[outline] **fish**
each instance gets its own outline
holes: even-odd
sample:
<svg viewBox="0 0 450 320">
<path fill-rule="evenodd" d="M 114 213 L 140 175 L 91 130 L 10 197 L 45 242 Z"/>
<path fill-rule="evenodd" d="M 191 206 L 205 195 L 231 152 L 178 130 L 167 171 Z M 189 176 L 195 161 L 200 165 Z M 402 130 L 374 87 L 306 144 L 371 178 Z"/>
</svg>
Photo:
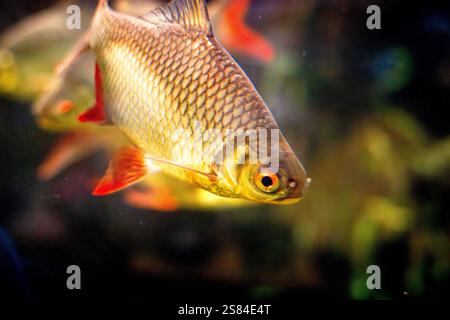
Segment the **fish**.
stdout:
<svg viewBox="0 0 450 320">
<path fill-rule="evenodd" d="M 0 92 L 12 98 L 26 101 L 35 97 L 32 108 L 37 124 L 41 129 L 55 133 L 61 133 L 52 149 L 39 165 L 37 172 L 38 178 L 45 181 L 52 179 L 66 169 L 97 151 L 102 150 L 104 154 L 110 154 L 116 150 L 119 144 L 126 141 L 118 130 L 100 130 L 95 126 L 77 121 L 77 115 L 86 110 L 95 99 L 92 90 L 94 82 L 88 70 L 93 61 L 92 55 L 86 55 L 79 59 L 70 72 L 61 77 L 53 75 L 54 66 L 68 46 L 72 45 L 91 19 L 94 9 L 85 4 L 79 3 L 82 14 L 81 31 L 64 28 L 66 14 L 65 5 L 59 4 L 30 16 L 6 31 L 0 37 L 1 56 L 4 63 L 0 65 Z M 176 209 L 212 209 L 250 206 L 249 202 L 220 197 L 161 174 L 154 174 L 143 180 L 137 188 L 126 191 L 123 197 L 127 204 L 136 207 L 161 211 L 172 211 Z M 256 36 L 256 41 L 260 41 L 262 37 L 245 25 L 244 21 L 229 20 L 230 14 L 237 10 L 246 9 L 237 16 L 246 17 L 248 8 L 235 7 L 240 0 L 217 0 L 208 5 L 214 21 L 222 26 L 237 24 L 243 26 Z M 120 0 L 113 3 L 119 11 L 135 15 L 155 8 L 166 1 L 136 0 Z M 245 51 L 245 47 L 257 46 L 247 38 L 245 42 L 233 41 L 235 47 L 227 48 L 234 52 Z M 218 27 L 218 36 L 224 40 L 233 34 L 223 34 Z M 269 62 L 257 52 L 253 57 L 259 61 Z M 268 41 L 263 38 L 263 44 L 272 47 Z"/>
<path fill-rule="evenodd" d="M 60 76 L 54 76 L 47 86 L 46 90 L 35 98 L 32 104 L 31 112 L 34 116 L 37 125 L 43 130 L 56 133 L 66 133 L 74 131 L 81 131 L 85 132 L 89 131 L 94 132 L 98 131 L 98 127 L 87 123 L 80 123 L 77 119 L 78 114 L 85 111 L 95 101 L 94 88 L 94 82 L 90 70 L 95 61 L 93 54 L 84 54 L 74 65 L 70 72 Z"/>
<path fill-rule="evenodd" d="M 86 54 L 78 60 L 71 70 L 62 77 L 57 77 L 52 87 L 33 104 L 33 112 L 40 127 L 48 131 L 60 134 L 51 150 L 42 161 L 37 170 L 37 176 L 42 181 L 49 181 L 71 166 L 81 161 L 96 152 L 100 151 L 107 156 L 113 154 L 123 145 L 129 143 L 128 139 L 115 127 L 102 128 L 89 123 L 79 123 L 77 119 L 78 114 L 85 111 L 94 100 L 94 96 L 91 90 L 93 86 L 93 81 L 87 72 L 87 66 L 94 64 L 94 59 L 92 55 Z M 212 210 L 251 206 L 257 204 L 238 199 L 220 197 L 199 188 L 194 188 L 187 183 L 169 177 L 160 172 L 146 177 L 137 187 L 125 191 L 122 197 L 125 203 L 136 208 L 163 212 L 181 210 Z M 94 177 L 87 177 L 88 180 L 99 180 Z"/>
<path fill-rule="evenodd" d="M 265 130 L 279 133 L 279 128 L 269 109 L 245 73 L 215 37 L 205 2 L 201 0 L 175 0 L 140 17 L 136 17 L 113 11 L 105 0 L 100 0 L 90 27 L 67 57 L 57 66 L 58 73 L 63 74 L 86 50 L 95 54 L 95 90 L 96 104 L 78 117 L 80 121 L 116 126 L 129 138 L 132 144 L 121 148 L 111 161 L 103 177 L 92 193 L 96 196 L 103 196 L 119 191 L 143 180 L 148 174 L 159 171 L 223 197 L 239 198 L 269 204 L 291 204 L 301 200 L 310 181 L 305 170 L 282 134 L 274 140 L 259 137 L 257 146 L 269 145 L 270 153 L 280 157 L 276 167 L 269 166 L 263 158 L 254 162 L 246 161 L 257 151 L 247 138 L 243 144 L 234 145 L 235 135 L 230 139 L 229 132 Z M 226 148 L 225 161 L 217 161 L 219 154 L 223 154 Z M 199 131 L 203 137 L 193 137 L 191 133 Z M 220 137 L 209 133 L 211 129 L 219 132 Z"/>
</svg>

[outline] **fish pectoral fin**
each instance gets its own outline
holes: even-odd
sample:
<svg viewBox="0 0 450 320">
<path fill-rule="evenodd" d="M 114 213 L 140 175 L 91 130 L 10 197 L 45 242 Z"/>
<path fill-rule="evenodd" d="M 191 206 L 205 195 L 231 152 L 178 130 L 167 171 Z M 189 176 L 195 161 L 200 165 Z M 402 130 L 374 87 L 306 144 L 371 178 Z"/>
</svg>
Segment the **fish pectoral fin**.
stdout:
<svg viewBox="0 0 450 320">
<path fill-rule="evenodd" d="M 157 8 L 140 17 L 144 20 L 154 24 L 157 23 L 169 23 L 178 24 L 188 28 L 197 28 L 208 35 L 212 36 L 212 30 L 205 0 L 173 0 L 173 1 L 159 8 Z"/>
<path fill-rule="evenodd" d="M 102 77 L 99 65 L 96 62 L 95 69 L 95 91 L 96 101 L 95 105 L 90 108 L 78 116 L 78 120 L 81 122 L 92 122 L 102 124 L 106 124 L 108 123 L 105 110 L 104 99 L 103 84 Z"/>
<path fill-rule="evenodd" d="M 60 75 L 66 72 L 77 60 L 81 55 L 89 49 L 89 43 L 91 35 L 91 31 L 89 29 L 78 41 L 69 53 L 61 62 L 56 65 L 55 69 L 56 75 Z"/>
<path fill-rule="evenodd" d="M 93 192 L 93 196 L 102 196 L 111 194 L 121 190 L 141 181 L 149 171 L 147 167 L 144 154 L 141 149 L 134 147 L 122 147 L 111 161 L 107 169 L 105 174 Z"/>
</svg>

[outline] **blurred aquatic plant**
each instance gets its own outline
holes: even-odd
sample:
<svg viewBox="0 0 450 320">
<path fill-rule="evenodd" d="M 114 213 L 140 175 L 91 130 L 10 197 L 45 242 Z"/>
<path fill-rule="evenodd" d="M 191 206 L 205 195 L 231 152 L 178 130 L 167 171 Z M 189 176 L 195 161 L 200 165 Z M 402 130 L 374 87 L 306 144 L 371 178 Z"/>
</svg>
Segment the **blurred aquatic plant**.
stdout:
<svg viewBox="0 0 450 320">
<path fill-rule="evenodd" d="M 348 253 L 353 266 L 353 277 L 349 289 L 353 298 L 390 297 L 385 293 L 380 295 L 367 289 L 365 282 L 367 278 L 366 267 L 377 260 L 376 252 L 381 243 L 392 241 L 400 237 L 408 237 L 410 231 L 419 228 L 418 219 L 420 213 L 415 199 L 411 194 L 411 187 L 417 175 L 434 173 L 433 178 L 443 178 L 450 168 L 450 162 L 443 160 L 448 158 L 448 140 L 433 143 L 418 123 L 406 112 L 390 107 L 365 119 L 357 125 L 346 135 L 318 155 L 311 169 L 312 187 L 299 210 L 302 214 L 295 216 L 294 238 L 301 250 L 311 250 L 331 246 Z M 440 275 L 449 273 L 448 264 L 441 262 L 449 259 L 448 253 L 443 255 L 437 248 L 447 241 L 429 241 L 424 251 L 440 261 Z M 408 271 L 410 282 L 405 282 L 405 292 L 414 282 L 417 288 L 418 279 Z M 416 264 L 412 263 L 409 268 L 416 270 Z"/>
</svg>

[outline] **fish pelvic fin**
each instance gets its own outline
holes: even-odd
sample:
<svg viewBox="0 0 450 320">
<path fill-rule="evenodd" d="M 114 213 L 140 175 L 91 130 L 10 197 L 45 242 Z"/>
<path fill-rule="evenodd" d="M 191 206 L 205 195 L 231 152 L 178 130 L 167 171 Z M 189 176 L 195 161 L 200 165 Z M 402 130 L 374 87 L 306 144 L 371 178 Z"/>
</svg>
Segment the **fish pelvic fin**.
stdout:
<svg viewBox="0 0 450 320">
<path fill-rule="evenodd" d="M 159 8 L 154 9 L 145 15 L 141 16 L 142 19 L 152 23 L 165 23 L 178 24 L 188 28 L 195 28 L 211 36 L 212 36 L 212 29 L 208 12 L 205 0 L 173 0 L 173 1 Z"/>
<path fill-rule="evenodd" d="M 126 188 L 143 180 L 148 171 L 143 151 L 136 147 L 122 147 L 111 161 L 107 169 L 105 174 L 92 193 L 95 196 L 103 196 L 111 194 Z"/>
<path fill-rule="evenodd" d="M 91 122 L 103 124 L 107 123 L 106 113 L 105 110 L 104 101 L 103 84 L 102 77 L 99 65 L 96 62 L 95 69 L 95 91 L 96 101 L 95 105 L 90 108 L 78 116 L 78 120 L 81 122 Z"/>
</svg>

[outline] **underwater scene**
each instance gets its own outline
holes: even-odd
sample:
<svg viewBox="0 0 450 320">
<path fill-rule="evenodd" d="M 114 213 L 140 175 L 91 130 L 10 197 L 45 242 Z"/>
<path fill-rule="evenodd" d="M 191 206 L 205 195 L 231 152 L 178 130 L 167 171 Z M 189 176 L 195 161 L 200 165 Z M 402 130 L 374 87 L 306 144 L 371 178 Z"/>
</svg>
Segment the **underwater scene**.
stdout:
<svg viewBox="0 0 450 320">
<path fill-rule="evenodd" d="M 448 299 L 450 282 L 450 117 L 444 115 L 450 105 L 450 7 L 446 1 L 407 2 L 398 0 L 4 0 L 0 5 L 0 300 L 19 299 L 28 301 L 73 299 L 174 300 L 181 305 L 193 300 L 223 302 L 233 299 L 252 302 L 257 305 L 274 301 L 296 303 L 302 299 L 385 300 L 386 299 Z M 258 136 L 256 146 L 269 145 L 270 153 L 252 162 L 251 137 L 235 147 L 235 139 L 214 138 L 209 129 L 276 133 L 276 139 Z M 233 145 L 223 162 L 215 161 L 231 140 Z M 198 151 L 195 137 L 199 129 L 202 150 Z"/>
</svg>

